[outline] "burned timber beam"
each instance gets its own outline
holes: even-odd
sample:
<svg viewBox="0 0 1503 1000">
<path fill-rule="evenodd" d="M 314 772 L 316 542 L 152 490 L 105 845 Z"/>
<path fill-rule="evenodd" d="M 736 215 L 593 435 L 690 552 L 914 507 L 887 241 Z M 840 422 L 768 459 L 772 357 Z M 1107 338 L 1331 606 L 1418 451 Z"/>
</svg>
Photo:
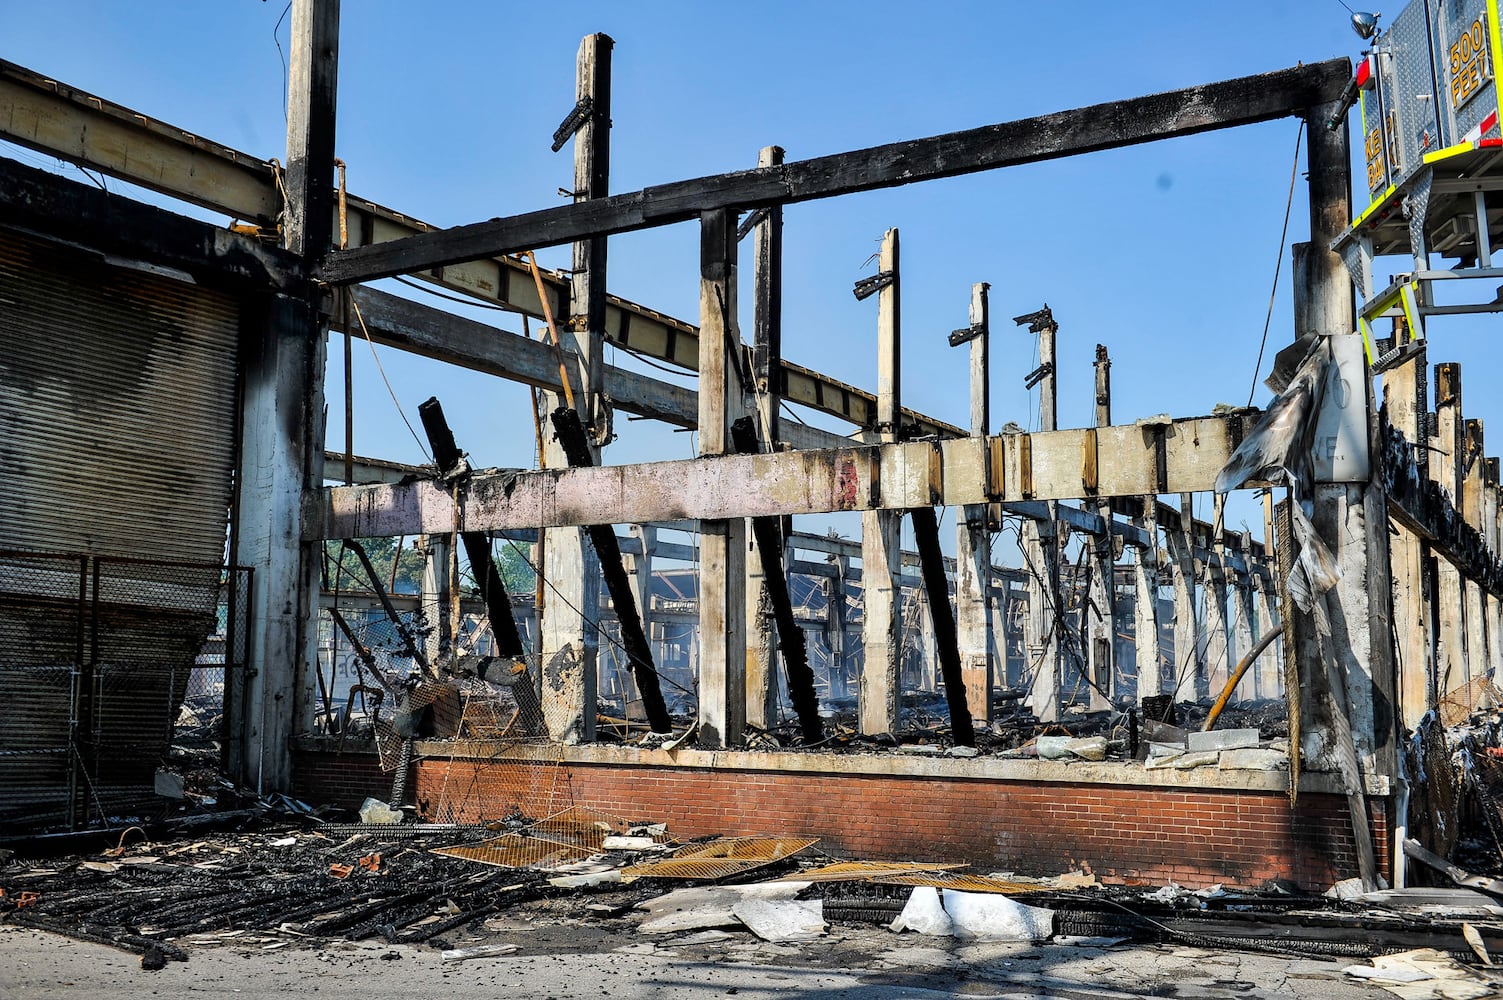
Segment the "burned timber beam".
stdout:
<svg viewBox="0 0 1503 1000">
<path fill-rule="evenodd" d="M 931 617 L 931 621 L 942 672 L 953 738 L 957 746 L 975 747 L 975 734 L 963 674 L 956 623 L 952 610 L 939 536 L 937 519 L 932 507 L 922 506 L 910 510 Z"/>
<path fill-rule="evenodd" d="M 183 273 L 206 285 L 235 291 L 272 289 L 301 297 L 304 288 L 295 254 L 153 206 L 149 206 L 0 157 L 0 225 L 79 245 L 105 255 L 108 261 L 124 267 L 136 262 Z"/>
<path fill-rule="evenodd" d="M 0 138 L 147 188 L 274 233 L 283 206 L 276 165 L 0 59 Z M 607 296 L 604 331 L 608 343 L 692 371 L 698 369 L 699 333 L 697 326 L 615 296 Z M 502 256 L 420 272 L 413 277 L 479 300 L 541 317 L 543 308 L 527 264 L 518 258 Z M 875 423 L 876 395 L 803 366 L 783 361 L 777 374 L 784 399 L 865 427 Z M 346 197 L 346 227 L 351 246 L 377 245 L 436 230 L 431 224 L 352 194 Z M 904 423 L 920 435 L 962 436 L 960 428 L 910 410 L 904 412 Z M 544 289 L 556 316 L 565 313 L 570 292 L 568 276 L 544 270 Z M 777 439 L 798 447 L 831 447 L 798 442 L 802 426 L 785 422 Z M 611 373 L 606 370 L 606 392 L 610 395 Z"/>
<path fill-rule="evenodd" d="M 599 199 L 417 235 L 382 244 L 332 252 L 325 259 L 318 277 L 333 284 L 348 284 L 472 260 L 686 221 L 712 209 L 742 210 L 812 200 L 1070 156 L 1285 117 L 1336 99 L 1351 76 L 1350 60 L 1338 59 L 1254 76 L 801 161 L 681 181 Z"/>
<path fill-rule="evenodd" d="M 610 524 L 592 524 L 587 529 L 620 626 L 622 643 L 641 697 L 650 727 L 654 733 L 671 733 L 672 724 L 659 684 L 656 669 L 621 554 L 617 538 Z M 551 418 L 560 445 L 572 468 L 587 468 L 593 460 L 578 412 L 563 405 L 552 413 Z"/>
<path fill-rule="evenodd" d="M 808 663 L 805 635 L 795 618 L 783 564 L 783 541 L 778 517 L 766 516 L 751 518 L 756 551 L 761 563 L 763 585 L 772 607 L 787 678 L 789 695 L 799 719 L 805 744 L 817 744 L 824 738 L 813 672 Z M 740 454 L 755 454 L 760 451 L 754 421 L 751 417 L 741 417 L 732 424 L 731 433 L 736 452 Z"/>
<path fill-rule="evenodd" d="M 509 683 L 516 706 L 518 722 L 526 736 L 541 736 L 545 725 L 540 700 L 525 667 L 525 650 L 513 614 L 510 600 L 503 580 L 492 556 L 490 540 L 483 532 L 462 532 L 460 538 L 487 612 L 498 654 L 520 665 L 520 673 L 504 679 Z M 441 476 L 453 476 L 462 471 L 462 456 L 438 400 L 431 397 L 419 406 L 419 415 Z M 483 669 L 480 678 L 487 679 Z"/>
<path fill-rule="evenodd" d="M 352 299 L 359 308 L 358 321 L 352 316 L 351 333 L 369 336 L 375 343 L 555 392 L 562 392 L 556 353 L 544 343 L 373 288 L 361 287 L 352 290 Z M 604 391 L 618 409 L 690 429 L 697 426 L 697 394 L 696 390 L 609 365 L 603 365 Z M 816 427 L 789 422 L 784 425 L 781 438 L 798 448 L 837 447 L 850 443 L 850 439 Z M 331 318 L 336 329 L 342 329 L 338 314 Z"/>
<path fill-rule="evenodd" d="M 357 537 L 534 527 L 820 513 L 849 510 L 905 510 L 938 502 L 947 505 L 1030 499 L 1070 499 L 1079 492 L 1083 429 L 965 439 L 753 455 L 722 455 L 677 461 L 572 469 L 524 470 L 475 475 L 460 491 L 458 500 L 432 482 L 327 488 L 309 527 L 315 537 Z M 1170 491 L 1209 491 L 1250 418 L 1239 415 L 1182 419 L 1149 436 L 1132 424 L 1094 429 L 1100 448 L 1118 457 L 1099 469 L 1099 496 L 1138 496 L 1154 491 L 1161 467 Z"/>
</svg>

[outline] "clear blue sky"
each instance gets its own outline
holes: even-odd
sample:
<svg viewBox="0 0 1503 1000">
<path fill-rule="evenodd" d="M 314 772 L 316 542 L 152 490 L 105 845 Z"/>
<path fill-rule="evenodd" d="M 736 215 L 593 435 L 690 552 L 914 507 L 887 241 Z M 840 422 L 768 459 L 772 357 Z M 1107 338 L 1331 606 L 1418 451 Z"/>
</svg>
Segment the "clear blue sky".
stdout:
<svg viewBox="0 0 1503 1000">
<path fill-rule="evenodd" d="M 345 0 L 340 60 L 338 154 L 349 163 L 351 191 L 443 226 L 552 206 L 572 179 L 570 152 L 550 153 L 550 134 L 573 103 L 575 50 L 582 35 L 601 30 L 615 38 L 613 191 L 754 165 L 759 146 L 782 144 L 792 160 L 1359 53 L 1339 0 L 1258 3 L 978 4 L 432 3 Z M 1092 423 L 1092 358 L 1098 341 L 1111 349 L 1115 421 L 1166 412 L 1184 417 L 1247 401 L 1268 301 L 1295 147 L 1295 120 L 792 207 L 786 213 L 785 356 L 870 389 L 875 383 L 875 300 L 857 303 L 849 292 L 887 226 L 903 232 L 904 404 L 956 423 L 966 423 L 966 352 L 947 347 L 944 334 L 964 324 L 971 283 L 993 284 L 993 424 L 1035 425 L 1037 401 L 1021 385 L 1036 362 L 1033 342 L 1007 319 L 1049 302 L 1059 322 L 1061 425 Z M 261 157 L 283 156 L 283 68 L 272 34 L 286 0 L 122 3 L 0 0 L 0 56 Z M 525 388 L 383 353 L 399 399 L 414 423 L 417 403 L 434 393 L 443 399 L 462 444 L 480 465 L 530 465 L 533 445 Z M 609 282 L 613 293 L 693 322 L 697 313 L 697 227 L 685 225 L 612 239 Z M 356 363 L 356 452 L 409 461 L 420 459 L 363 347 Z M 1463 361 L 1469 415 L 1493 419 L 1490 350 L 1479 331 L 1488 319 L 1433 323 L 1431 361 Z M 689 456 L 691 436 L 621 421 L 608 462 Z M 1286 250 L 1267 357 L 1292 338 Z M 338 351 L 330 375 L 330 442 L 341 445 Z M 1289 241 L 1308 236 L 1306 185 L 1296 185 Z M 516 332 L 516 317 L 485 312 L 485 319 Z M 548 252 L 544 263 L 565 265 L 564 251 Z"/>
</svg>

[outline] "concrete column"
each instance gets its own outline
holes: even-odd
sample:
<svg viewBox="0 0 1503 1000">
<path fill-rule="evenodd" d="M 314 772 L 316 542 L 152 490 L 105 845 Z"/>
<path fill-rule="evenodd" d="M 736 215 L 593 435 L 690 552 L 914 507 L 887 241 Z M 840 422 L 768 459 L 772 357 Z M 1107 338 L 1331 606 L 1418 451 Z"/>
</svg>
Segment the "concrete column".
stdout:
<svg viewBox="0 0 1503 1000">
<path fill-rule="evenodd" d="M 1229 579 L 1231 619 L 1228 648 L 1228 663 L 1233 669 L 1252 648 L 1254 620 L 1253 607 L 1253 588 L 1250 574 L 1246 570 L 1232 573 Z M 1235 695 L 1237 701 L 1248 701 L 1258 697 L 1257 674 L 1252 671 L 1239 685 Z M 1243 533 L 1239 548 L 1245 564 L 1251 565 L 1251 552 L 1250 533 Z M 1271 655 L 1272 650 L 1266 650 L 1263 655 Z"/>
<path fill-rule="evenodd" d="M 1030 575 L 1027 582 L 1028 604 L 1025 634 L 1025 653 L 1030 675 L 1028 704 L 1035 717 L 1044 722 L 1056 722 L 1060 717 L 1061 653 L 1057 620 L 1060 613 L 1059 562 L 1059 545 L 1054 521 L 1040 521 L 1024 518 L 1020 532 L 1025 569 Z"/>
<path fill-rule="evenodd" d="M 325 430 L 323 393 L 326 331 L 311 300 L 273 294 L 259 323 L 248 322 L 242 369 L 242 438 L 236 480 L 239 520 L 233 533 L 233 563 L 254 566 L 244 704 L 235 713 L 245 719 L 244 744 L 230 747 L 230 771 L 262 792 L 291 790 L 290 737 L 310 726 L 316 703 L 319 570 L 322 544 L 302 542 L 304 496 L 321 486 Z M 332 246 L 334 149 L 340 7 L 337 0 L 293 0 L 283 243 L 311 269 Z"/>
<path fill-rule="evenodd" d="M 453 637 L 453 604 L 451 600 L 451 573 L 454 554 L 449 535 L 424 535 L 421 541 L 424 557 L 422 584 L 422 608 L 428 619 L 429 630 L 425 638 L 425 653 L 430 663 L 439 663 L 442 655 L 451 648 Z"/>
</svg>

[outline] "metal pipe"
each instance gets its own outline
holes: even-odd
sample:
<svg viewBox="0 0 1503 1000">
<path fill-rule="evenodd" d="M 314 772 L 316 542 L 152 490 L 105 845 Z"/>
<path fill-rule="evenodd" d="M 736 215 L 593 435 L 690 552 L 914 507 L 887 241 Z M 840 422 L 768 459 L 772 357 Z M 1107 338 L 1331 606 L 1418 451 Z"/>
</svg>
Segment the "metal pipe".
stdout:
<svg viewBox="0 0 1503 1000">
<path fill-rule="evenodd" d="M 1202 732 L 1210 731 L 1224 709 L 1237 685 L 1259 655 L 1277 638 L 1283 634 L 1281 629 L 1274 629 L 1267 632 L 1238 664 L 1212 707 L 1202 728 Z"/>
</svg>

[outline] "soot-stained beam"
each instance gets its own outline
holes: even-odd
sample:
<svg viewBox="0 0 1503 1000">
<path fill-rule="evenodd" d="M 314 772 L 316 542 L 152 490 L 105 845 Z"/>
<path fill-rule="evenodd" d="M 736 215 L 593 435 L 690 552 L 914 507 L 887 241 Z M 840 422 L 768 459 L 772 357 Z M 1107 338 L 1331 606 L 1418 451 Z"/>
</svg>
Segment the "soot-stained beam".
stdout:
<svg viewBox="0 0 1503 1000">
<path fill-rule="evenodd" d="M 319 277 L 331 283 L 344 284 L 685 221 L 715 209 L 742 210 L 818 199 L 1087 153 L 1285 117 L 1337 98 L 1350 77 L 1350 60 L 1339 59 L 1252 76 L 789 163 L 685 180 L 573 204 L 426 233 L 386 243 L 333 252 L 324 260 Z"/>
</svg>

